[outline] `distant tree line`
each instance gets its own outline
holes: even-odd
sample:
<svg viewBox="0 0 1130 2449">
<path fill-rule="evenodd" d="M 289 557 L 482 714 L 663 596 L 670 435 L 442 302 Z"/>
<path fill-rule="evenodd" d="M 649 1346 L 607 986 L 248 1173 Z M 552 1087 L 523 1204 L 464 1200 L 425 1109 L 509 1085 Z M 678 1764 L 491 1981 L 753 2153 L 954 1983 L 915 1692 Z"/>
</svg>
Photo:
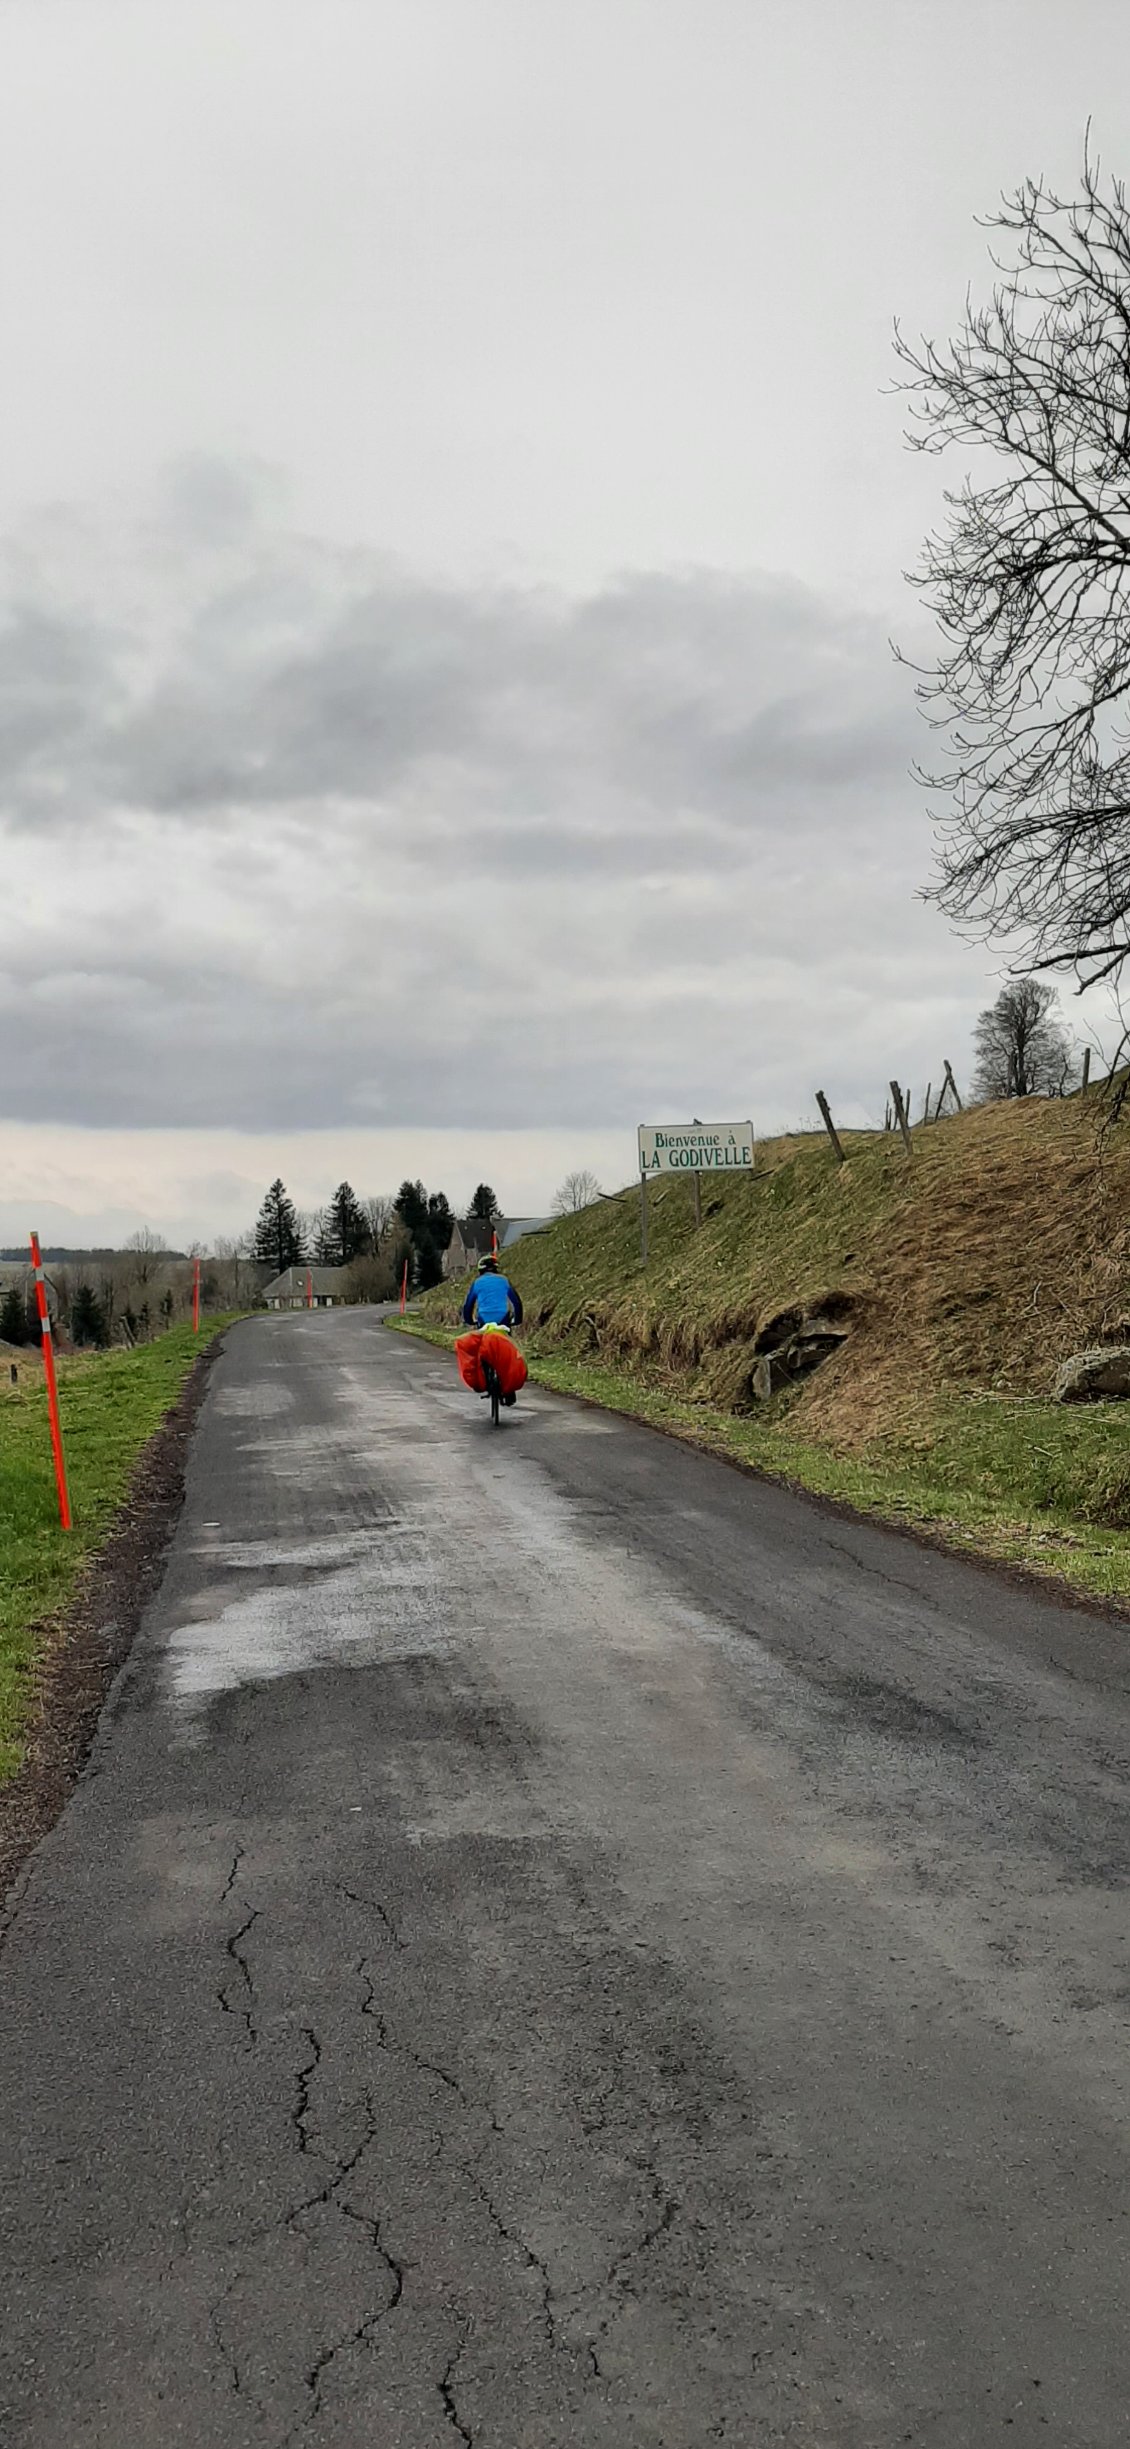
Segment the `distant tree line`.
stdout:
<svg viewBox="0 0 1130 2449">
<path fill-rule="evenodd" d="M 259 1296 L 267 1279 L 310 1264 L 344 1270 L 344 1297 L 357 1301 L 388 1299 L 400 1289 L 407 1266 L 409 1288 L 416 1293 L 438 1283 L 457 1222 L 466 1227 L 501 1223 L 498 1199 L 490 1183 L 479 1182 L 461 1219 L 442 1190 L 429 1190 L 421 1179 L 405 1179 L 395 1194 L 362 1197 L 343 1179 L 323 1208 L 301 1212 L 278 1176 L 266 1191 L 254 1227 L 238 1237 L 217 1239 L 212 1249 L 170 1250 L 150 1227 L 137 1231 L 123 1248 L 48 1254 L 53 1316 L 66 1339 L 81 1349 L 147 1341 L 191 1314 L 194 1265 L 199 1260 L 202 1307 L 207 1310 L 246 1308 Z M 30 1276 L 0 1290 L 0 1342 L 18 1347 L 39 1345 L 39 1324 Z M 580 1171 L 566 1178 L 554 1203 L 556 1213 L 573 1211 L 600 1195 L 594 1176 Z"/>
<path fill-rule="evenodd" d="M 349 1269 L 356 1298 L 388 1298 L 400 1284 L 406 1263 L 412 1290 L 423 1290 L 440 1281 L 457 1218 L 444 1191 L 428 1191 L 422 1180 L 405 1179 L 394 1196 L 359 1197 L 348 1180 L 341 1182 L 324 1209 L 301 1215 L 280 1177 L 275 1179 L 264 1198 L 250 1243 L 255 1261 L 280 1275 L 292 1268 L 312 1264 Z M 492 1220 L 499 1212 L 492 1186 L 478 1184 L 467 1211 L 467 1218 Z"/>
<path fill-rule="evenodd" d="M 151 1228 L 142 1228 L 121 1248 L 48 1255 L 47 1268 L 53 1316 L 66 1339 L 78 1348 L 105 1348 L 112 1344 L 133 1344 L 149 1340 L 191 1314 L 194 1262 L 200 1260 L 202 1306 L 207 1310 L 240 1308 L 252 1297 L 256 1279 L 245 1242 L 219 1240 L 212 1250 L 171 1251 Z M 33 1286 L 28 1275 L 20 1283 L 7 1286 L 0 1297 L 0 1341 L 19 1347 L 38 1347 L 40 1332 Z"/>
</svg>

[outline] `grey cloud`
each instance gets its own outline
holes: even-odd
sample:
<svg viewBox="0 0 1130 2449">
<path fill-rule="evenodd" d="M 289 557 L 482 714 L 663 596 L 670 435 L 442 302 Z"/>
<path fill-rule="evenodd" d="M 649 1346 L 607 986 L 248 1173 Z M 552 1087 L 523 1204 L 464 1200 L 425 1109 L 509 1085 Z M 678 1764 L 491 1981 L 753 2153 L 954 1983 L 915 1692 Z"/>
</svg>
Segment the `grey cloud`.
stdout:
<svg viewBox="0 0 1130 2449">
<path fill-rule="evenodd" d="M 941 959 L 945 940 L 909 899 L 926 859 L 922 828 L 905 824 L 912 711 L 877 624 L 839 611 L 791 582 L 700 573 L 628 576 L 583 601 L 539 590 L 438 587 L 378 558 L 267 531 L 257 484 L 203 465 L 180 470 L 157 527 L 83 578 L 23 559 L 0 717 L 0 797 L 9 875 L 35 876 L 48 843 L 58 887 L 50 922 L 21 923 L 17 894 L 0 914 L 0 1111 L 99 1122 L 290 1127 L 360 1119 L 445 1124 L 490 1108 L 496 1120 L 574 1125 L 625 1119 L 662 1090 L 675 1111 L 771 1075 L 751 1024 L 742 1041 L 733 1015 L 754 1009 L 760 964 L 777 979 L 782 1029 L 800 1046 L 797 1016 L 859 964 L 896 959 L 893 910 L 918 962 Z"/>
<path fill-rule="evenodd" d="M 24 601 L 18 594 L 0 609 L 0 806 L 41 825 L 85 815 L 101 799 L 106 728 L 113 723 L 120 692 L 117 665 L 118 642 L 104 627 L 82 622 L 51 602 Z"/>
<path fill-rule="evenodd" d="M 233 823 L 244 808 L 359 799 L 379 807 L 391 792 L 409 793 L 417 817 L 468 804 L 547 823 L 579 803 L 630 819 L 633 801 L 654 825 L 705 812 L 745 827 L 772 813 L 781 787 L 841 789 L 904 769 L 912 724 L 906 694 L 873 624 L 837 615 L 793 585 L 726 581 L 704 573 L 627 580 L 580 604 L 535 591 L 424 588 L 394 566 L 310 546 L 305 559 L 251 538 L 234 581 L 228 554 L 218 554 L 213 587 L 166 643 L 162 668 L 152 672 L 142 638 L 107 620 L 81 629 L 50 603 L 20 610 L 22 651 L 9 658 L 0 799 L 11 820 L 45 821 L 44 795 L 29 787 L 47 746 L 64 781 L 51 800 L 61 818 L 86 816 L 100 802 L 155 813 L 197 813 Z"/>
</svg>

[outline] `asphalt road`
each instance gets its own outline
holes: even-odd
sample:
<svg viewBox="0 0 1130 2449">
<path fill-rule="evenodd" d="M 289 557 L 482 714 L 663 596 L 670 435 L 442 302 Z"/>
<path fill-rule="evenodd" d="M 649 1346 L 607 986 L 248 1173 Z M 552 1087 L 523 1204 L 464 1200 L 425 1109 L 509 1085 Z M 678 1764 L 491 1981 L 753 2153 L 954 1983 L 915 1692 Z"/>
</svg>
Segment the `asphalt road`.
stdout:
<svg viewBox="0 0 1130 2449">
<path fill-rule="evenodd" d="M 889 2449 L 1114 2448 L 1130 2438 L 1128 2075 L 1130 1662 L 1124 1632 L 742 1477 L 649 1432 L 533 1391 L 495 1436 L 450 1361 L 354 1313 L 257 1321 L 235 1330 L 211 1382 L 169 1568 L 66 1816 L 32 1862 L 0 1960 L 0 2435 L 7 2449 L 560 2449 Z"/>
</svg>

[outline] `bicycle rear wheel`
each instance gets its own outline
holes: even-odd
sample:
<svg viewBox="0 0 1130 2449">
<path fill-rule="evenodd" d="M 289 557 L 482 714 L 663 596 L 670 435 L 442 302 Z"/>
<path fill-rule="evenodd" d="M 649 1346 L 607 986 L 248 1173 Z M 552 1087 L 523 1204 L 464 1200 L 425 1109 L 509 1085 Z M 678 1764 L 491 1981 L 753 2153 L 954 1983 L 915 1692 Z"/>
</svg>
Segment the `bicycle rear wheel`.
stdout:
<svg viewBox="0 0 1130 2449">
<path fill-rule="evenodd" d="M 492 1426 L 496 1428 L 500 1426 L 501 1391 L 498 1377 L 494 1369 L 488 1365 L 484 1367 L 484 1377 L 489 1395 L 491 1420 Z"/>
</svg>

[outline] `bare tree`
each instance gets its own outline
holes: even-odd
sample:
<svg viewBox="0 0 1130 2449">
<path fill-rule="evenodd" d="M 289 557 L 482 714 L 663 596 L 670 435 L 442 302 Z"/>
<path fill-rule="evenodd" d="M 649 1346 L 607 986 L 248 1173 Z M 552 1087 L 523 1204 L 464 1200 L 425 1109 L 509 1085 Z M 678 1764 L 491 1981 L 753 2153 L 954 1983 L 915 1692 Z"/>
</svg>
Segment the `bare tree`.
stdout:
<svg viewBox="0 0 1130 2449">
<path fill-rule="evenodd" d="M 1117 973 L 1130 948 L 1130 209 L 1122 182 L 1105 182 L 1087 150 L 1078 198 L 1065 200 L 1040 181 L 1027 182 L 990 217 L 998 282 L 990 306 L 968 309 L 961 335 L 944 346 L 895 340 L 912 405 L 910 442 L 925 452 L 990 452 L 1000 465 L 985 485 L 968 475 L 947 499 L 948 523 L 927 542 L 915 583 L 940 624 L 944 642 L 936 669 L 922 675 L 917 693 L 942 740 L 940 763 L 918 778 L 947 798 L 939 823 L 940 874 L 934 895 L 954 919 L 1019 942 L 1034 968 L 1074 970 L 1084 983 Z"/>
<path fill-rule="evenodd" d="M 372 1303 L 390 1300 L 396 1292 L 398 1282 L 391 1254 L 372 1251 L 353 1258 L 347 1270 L 345 1290 L 347 1299 L 352 1302 Z"/>
<path fill-rule="evenodd" d="M 395 1201 L 391 1195 L 377 1194 L 361 1200 L 361 1206 L 369 1228 L 373 1252 L 379 1253 L 392 1227 L 396 1214 Z"/>
<path fill-rule="evenodd" d="M 561 1215 L 578 1212 L 592 1204 L 601 1196 L 601 1186 L 593 1173 L 588 1169 L 571 1172 L 565 1179 L 555 1194 L 552 1204 L 552 1214 Z"/>
<path fill-rule="evenodd" d="M 982 1100 L 1062 1095 L 1072 1086 L 1075 1074 L 1074 1051 L 1059 1015 L 1055 990 L 1043 980 L 1029 976 L 1007 983 L 993 1005 L 980 1014 L 974 1031 L 977 1062 L 973 1093 Z"/>
<path fill-rule="evenodd" d="M 250 1297 L 255 1287 L 256 1269 L 253 1254 L 253 1236 L 248 1233 L 235 1237 L 217 1236 L 213 1248 L 213 1261 L 223 1299 L 230 1307 L 239 1307 Z"/>
<path fill-rule="evenodd" d="M 133 1233 L 127 1240 L 125 1248 L 132 1261 L 132 1275 L 135 1283 L 143 1289 L 147 1287 L 154 1275 L 157 1261 L 164 1255 L 166 1244 L 162 1237 L 147 1227 L 142 1227 Z"/>
</svg>

